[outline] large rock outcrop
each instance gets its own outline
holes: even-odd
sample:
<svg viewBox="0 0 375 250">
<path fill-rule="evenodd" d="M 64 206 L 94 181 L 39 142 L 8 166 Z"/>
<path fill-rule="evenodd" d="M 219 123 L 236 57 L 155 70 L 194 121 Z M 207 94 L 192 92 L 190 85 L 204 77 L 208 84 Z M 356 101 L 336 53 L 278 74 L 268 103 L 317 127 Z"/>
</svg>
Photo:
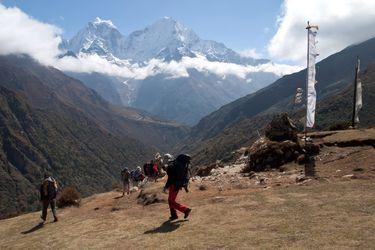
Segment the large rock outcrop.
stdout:
<svg viewBox="0 0 375 250">
<path fill-rule="evenodd" d="M 298 138 L 297 137 L 297 128 L 294 124 L 294 122 L 290 119 L 286 113 L 282 113 L 282 114 L 275 116 L 267 127 L 265 133 L 265 135 L 269 140 L 274 141 L 281 141 L 290 140 L 296 142 L 297 142 Z"/>
<path fill-rule="evenodd" d="M 249 154 L 249 160 L 244 172 L 253 171 L 261 171 L 278 168 L 288 162 L 296 161 L 300 155 L 304 155 L 306 151 L 314 155 L 319 152 L 319 147 L 313 144 L 309 144 L 305 146 L 301 146 L 298 140 L 297 129 L 292 120 L 288 116 L 288 115 L 284 113 L 274 117 L 266 129 L 265 134 L 266 136 L 259 139 L 250 147 Z"/>
</svg>

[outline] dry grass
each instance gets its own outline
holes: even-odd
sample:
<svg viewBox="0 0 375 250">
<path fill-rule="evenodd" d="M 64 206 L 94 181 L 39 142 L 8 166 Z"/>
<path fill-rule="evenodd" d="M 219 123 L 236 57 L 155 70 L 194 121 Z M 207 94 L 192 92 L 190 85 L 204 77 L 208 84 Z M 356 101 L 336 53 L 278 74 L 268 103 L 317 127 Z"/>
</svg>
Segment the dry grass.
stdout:
<svg viewBox="0 0 375 250">
<path fill-rule="evenodd" d="M 351 180 L 332 183 L 319 183 L 309 186 L 293 186 L 264 190 L 232 190 L 218 193 L 210 191 L 202 192 L 196 191 L 188 195 L 184 194 L 180 197 L 193 208 L 190 221 L 183 221 L 175 223 L 166 223 L 168 212 L 166 204 L 156 204 L 144 207 L 135 204 L 135 195 L 122 199 L 113 199 L 118 193 L 106 193 L 85 201 L 81 208 L 70 208 L 60 211 L 61 221 L 54 224 L 50 223 L 35 232 L 23 234 L 37 224 L 38 214 L 34 213 L 6 220 L 0 221 L 1 248 L 78 248 L 128 248 L 132 249 L 153 248 L 258 248 L 273 248 L 277 247 L 294 248 L 375 248 L 375 239 L 372 232 L 375 227 L 375 186 L 372 180 Z M 113 206 L 119 209 L 112 211 Z"/>
<path fill-rule="evenodd" d="M 59 223 L 48 223 L 42 228 L 33 228 L 38 224 L 39 213 L 32 213 L 9 219 L 0 221 L 0 249 L 15 248 L 75 248 L 164 249 L 214 249 L 219 248 L 242 249 L 256 248 L 269 249 L 282 248 L 315 249 L 319 248 L 328 249 L 375 249 L 374 227 L 375 229 L 375 148 L 367 146 L 342 148 L 334 147 L 324 147 L 317 161 L 317 171 L 319 179 L 297 184 L 284 182 L 279 185 L 269 185 L 268 189 L 252 185 L 220 191 L 209 183 L 207 190 L 203 192 L 199 190 L 200 183 L 194 183 L 190 193 L 181 192 L 179 199 L 193 208 L 190 221 L 178 221 L 172 224 L 166 221 L 169 216 L 168 206 L 164 202 L 143 207 L 137 204 L 137 193 L 133 193 L 130 197 L 119 198 L 120 192 L 111 192 L 97 195 L 84 199 L 80 208 L 73 207 L 59 210 L 60 219 Z M 159 192 L 165 199 L 166 195 L 160 193 L 164 182 L 159 182 L 148 187 L 149 192 Z M 357 179 L 342 177 L 352 173 Z M 285 168 L 299 167 L 291 164 Z M 255 181 L 249 178 L 249 183 Z"/>
</svg>

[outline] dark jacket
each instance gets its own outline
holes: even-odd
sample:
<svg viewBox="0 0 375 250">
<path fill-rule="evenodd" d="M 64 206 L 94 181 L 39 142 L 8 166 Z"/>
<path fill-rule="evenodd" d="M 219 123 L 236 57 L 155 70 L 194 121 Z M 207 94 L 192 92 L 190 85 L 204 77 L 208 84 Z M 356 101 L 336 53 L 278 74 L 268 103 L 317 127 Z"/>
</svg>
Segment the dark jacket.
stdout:
<svg viewBox="0 0 375 250">
<path fill-rule="evenodd" d="M 57 186 L 56 181 L 51 177 L 47 177 L 49 178 L 44 179 L 40 187 L 40 199 L 43 200 L 52 200 L 56 198 L 57 194 Z"/>
</svg>

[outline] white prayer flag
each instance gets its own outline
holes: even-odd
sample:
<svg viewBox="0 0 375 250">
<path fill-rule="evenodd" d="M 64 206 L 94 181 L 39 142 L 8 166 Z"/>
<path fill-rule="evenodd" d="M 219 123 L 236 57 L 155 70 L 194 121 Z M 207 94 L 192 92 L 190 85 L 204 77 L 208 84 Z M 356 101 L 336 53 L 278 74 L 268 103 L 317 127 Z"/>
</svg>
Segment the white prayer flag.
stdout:
<svg viewBox="0 0 375 250">
<path fill-rule="evenodd" d="M 303 98 L 303 92 L 302 88 L 297 88 L 296 91 L 295 97 L 294 99 L 294 103 L 297 104 L 301 103 Z"/>
<path fill-rule="evenodd" d="M 359 76 L 360 72 L 360 61 L 358 58 L 357 67 L 356 77 L 358 77 L 355 79 L 356 85 L 356 94 L 355 99 L 356 97 L 355 110 L 355 123 L 359 123 L 359 112 L 362 107 L 362 90 L 361 81 Z"/>
<path fill-rule="evenodd" d="M 307 100 L 306 127 L 312 128 L 314 126 L 315 118 L 316 96 L 315 84 L 316 82 L 315 77 L 316 73 L 315 64 L 316 58 L 318 55 L 316 48 L 316 43 L 315 39 L 317 34 L 317 26 L 308 26 L 308 56 L 307 81 Z"/>
</svg>

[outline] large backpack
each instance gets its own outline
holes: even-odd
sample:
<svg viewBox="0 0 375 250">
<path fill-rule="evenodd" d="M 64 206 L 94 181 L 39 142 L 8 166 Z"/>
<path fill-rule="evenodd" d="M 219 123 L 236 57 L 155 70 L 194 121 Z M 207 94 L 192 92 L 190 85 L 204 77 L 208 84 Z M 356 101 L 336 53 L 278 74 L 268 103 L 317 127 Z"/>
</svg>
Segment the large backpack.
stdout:
<svg viewBox="0 0 375 250">
<path fill-rule="evenodd" d="M 47 199 L 55 199 L 57 195 L 58 189 L 57 183 L 55 179 L 51 177 L 45 179 L 43 183 L 43 188 L 44 196 L 47 197 L 49 198 Z"/>
<path fill-rule="evenodd" d="M 141 171 L 137 171 L 137 169 L 132 170 L 130 173 L 130 177 L 131 175 L 132 180 L 137 182 L 139 181 L 143 181 L 144 177 L 144 176 Z"/>
<path fill-rule="evenodd" d="M 146 163 L 145 165 L 144 163 L 144 167 L 143 165 L 145 175 L 149 177 L 153 177 L 155 176 L 154 169 L 154 164 L 150 163 Z"/>
<path fill-rule="evenodd" d="M 169 177 L 173 179 L 173 182 L 176 186 L 181 187 L 187 187 L 190 178 L 189 167 L 191 158 L 190 156 L 185 154 L 182 154 L 177 157 L 169 167 L 167 172 Z"/>
</svg>

